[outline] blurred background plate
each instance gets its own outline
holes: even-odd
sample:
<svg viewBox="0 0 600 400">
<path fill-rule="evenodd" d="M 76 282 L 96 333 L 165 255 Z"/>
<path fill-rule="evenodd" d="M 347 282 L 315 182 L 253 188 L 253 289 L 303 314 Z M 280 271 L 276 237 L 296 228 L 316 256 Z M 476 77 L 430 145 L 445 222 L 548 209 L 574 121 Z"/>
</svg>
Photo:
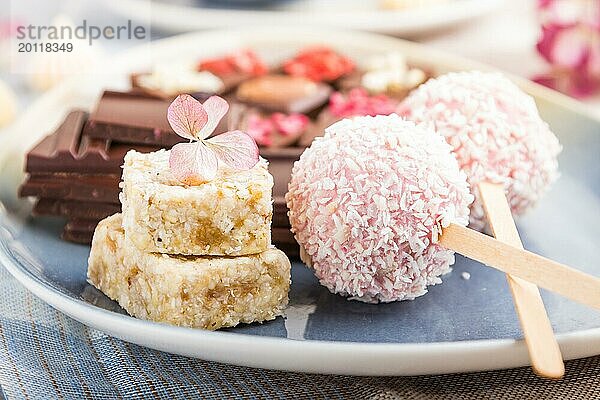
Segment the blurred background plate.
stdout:
<svg viewBox="0 0 600 400">
<path fill-rule="evenodd" d="M 29 218 L 29 203 L 16 200 L 16 188 L 23 178 L 22 167 L 25 152 L 42 136 L 54 129 L 72 107 L 91 108 L 103 88 L 126 89 L 128 84 L 127 73 L 141 70 L 158 61 L 211 56 L 250 46 L 271 62 L 276 62 L 309 44 L 320 43 L 328 45 L 358 60 L 383 52 L 396 51 L 404 53 L 410 63 L 440 73 L 448 71 L 491 68 L 400 40 L 371 34 L 331 30 L 283 28 L 254 28 L 190 34 L 154 42 L 151 49 L 140 48 L 109 60 L 114 74 L 100 75 L 94 79 L 74 79 L 43 95 L 0 139 L 0 261 L 16 278 L 41 299 L 79 321 L 124 340 L 161 350 L 193 357 L 248 366 L 297 371 L 365 375 L 411 375 L 450 373 L 526 366 L 529 361 L 504 274 L 458 256 L 453 272 L 443 277 L 443 284 L 430 288 L 429 293 L 413 301 L 376 305 L 353 302 L 329 293 L 300 262 L 293 263 L 290 304 L 285 317 L 267 323 L 247 325 L 216 332 L 174 327 L 135 319 L 124 314 L 120 307 L 86 282 L 88 247 L 59 240 L 61 221 L 54 218 Z M 597 244 L 600 228 L 600 164 L 596 161 L 600 150 L 600 119 L 575 101 L 525 80 L 512 78 L 525 90 L 535 97 L 542 115 L 550 124 L 564 146 L 560 159 L 562 177 L 535 209 L 517 222 L 526 248 L 600 277 L 600 248 Z M 565 358 L 570 359 L 600 354 L 600 313 L 547 292 L 541 291 Z M 470 280 L 463 277 L 464 271 L 470 274 Z"/>
<path fill-rule="evenodd" d="M 216 28 L 248 26 L 271 26 L 275 25 L 288 26 L 300 25 L 363 30 L 405 36 L 411 36 L 454 26 L 462 22 L 490 13 L 500 5 L 501 0 L 275 0 L 268 1 L 242 0 L 213 0 L 209 1 L 193 0 L 106 0 L 105 2 L 112 10 L 121 15 L 135 20 L 140 14 L 139 10 L 151 5 L 151 22 L 153 26 L 167 31 L 178 32 Z M 381 5 L 387 1 L 406 4 L 404 9 L 383 9 Z"/>
</svg>

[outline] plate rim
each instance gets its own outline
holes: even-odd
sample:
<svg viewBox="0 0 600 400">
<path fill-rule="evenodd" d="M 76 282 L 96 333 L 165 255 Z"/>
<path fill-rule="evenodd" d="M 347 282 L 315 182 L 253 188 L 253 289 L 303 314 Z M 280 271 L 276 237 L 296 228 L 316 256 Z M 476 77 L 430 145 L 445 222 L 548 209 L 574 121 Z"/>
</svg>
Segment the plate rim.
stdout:
<svg viewBox="0 0 600 400">
<path fill-rule="evenodd" d="M 123 16 L 132 17 L 142 1 L 149 2 L 151 12 L 143 14 L 143 22 L 173 32 L 184 32 L 202 29 L 215 29 L 247 25 L 259 26 L 276 24 L 299 25 L 295 20 L 300 20 L 302 25 L 319 26 L 325 25 L 335 28 L 343 27 L 381 33 L 391 33 L 411 36 L 450 27 L 460 22 L 475 19 L 491 12 L 502 4 L 502 0 L 455 0 L 437 5 L 433 15 L 430 8 L 397 10 L 375 9 L 367 13 L 363 12 L 353 16 L 351 12 L 339 12 L 331 16 L 324 16 L 325 13 L 310 13 L 311 19 L 308 23 L 305 18 L 306 14 L 300 11 L 290 10 L 270 10 L 202 8 L 159 2 L 152 0 L 107 0 L 106 4 L 113 11 Z M 199 19 L 203 23 L 196 23 Z"/>
<path fill-rule="evenodd" d="M 109 311 L 83 301 L 72 298 L 48 285 L 17 261 L 7 248 L 8 243 L 0 240 L 0 261 L 14 277 L 30 291 L 45 302 L 84 324 L 125 340 L 159 350 L 209 360 L 247 366 L 301 372 L 354 375 L 412 375 L 466 372 L 518 367 L 530 365 L 523 339 L 486 339 L 452 342 L 408 343 L 373 343 L 291 339 L 259 336 L 232 332 L 214 332 L 172 326 L 141 320 Z M 359 33 L 346 30 L 319 29 L 313 31 L 315 35 L 349 35 L 365 42 L 376 40 L 431 56 L 433 62 L 444 59 L 446 64 L 459 64 L 468 68 L 495 69 L 413 43 L 369 33 Z M 566 360 L 600 354 L 600 327 L 556 335 Z M 531 94 L 547 99 L 581 115 L 600 121 L 599 117 L 587 112 L 580 103 L 563 95 L 520 78 L 508 75 Z M 225 32 L 229 34 L 253 32 L 253 36 L 259 36 L 274 30 L 292 35 L 299 33 L 299 28 L 266 27 L 261 29 L 249 28 L 206 32 L 181 35 L 155 42 L 156 49 L 169 47 L 181 40 L 195 40 L 199 36 L 206 38 L 217 37 Z M 41 97 L 31 108 L 33 112 L 51 103 L 52 96 L 58 98 L 68 95 L 76 86 L 79 78 L 74 78 Z M 203 345 L 192 349 L 158 339 L 162 335 L 172 338 L 200 341 Z M 237 349 L 247 348 L 242 355 L 230 353 L 234 341 Z M 131 49 L 124 55 L 123 59 L 135 57 L 136 49 Z M 348 363 L 348 357 L 361 360 L 361 364 Z M 8 133 L 1 138 L 16 137 Z M 27 118 L 27 111 L 21 118 Z M 9 239 L 14 237 L 8 231 Z M 293 366 L 287 358 L 293 359 Z M 274 357 L 264 357 L 269 353 Z"/>
<path fill-rule="evenodd" d="M 412 343 L 373 343 L 315 340 L 300 340 L 222 331 L 213 331 L 173 326 L 140 319 L 110 311 L 81 300 L 66 295 L 45 282 L 16 260 L 8 248 L 9 242 L 15 239 L 5 227 L 0 226 L 5 232 L 0 237 L 0 262 L 16 280 L 34 295 L 49 305 L 87 326 L 123 340 L 153 349 L 195 358 L 244 366 L 294 372 L 352 375 L 360 376 L 425 375 L 448 373 L 460 373 L 522 367 L 530 365 L 524 339 L 484 339 L 446 342 Z M 590 346 L 596 354 L 600 354 L 600 327 L 555 335 L 565 360 L 590 356 Z M 191 352 L 188 346 L 172 347 L 172 343 L 185 343 L 188 339 L 202 344 Z M 247 348 L 242 357 L 222 351 Z M 347 363 L 350 354 L 350 358 L 363 360 L 362 367 Z M 410 365 L 416 358 L 421 358 L 421 365 Z M 263 356 L 277 353 L 276 360 Z M 286 356 L 295 361 L 293 366 L 288 362 Z M 491 363 L 488 357 L 497 357 Z M 221 350 L 209 352 L 211 348 Z M 162 340 L 155 340 L 160 335 Z"/>
</svg>

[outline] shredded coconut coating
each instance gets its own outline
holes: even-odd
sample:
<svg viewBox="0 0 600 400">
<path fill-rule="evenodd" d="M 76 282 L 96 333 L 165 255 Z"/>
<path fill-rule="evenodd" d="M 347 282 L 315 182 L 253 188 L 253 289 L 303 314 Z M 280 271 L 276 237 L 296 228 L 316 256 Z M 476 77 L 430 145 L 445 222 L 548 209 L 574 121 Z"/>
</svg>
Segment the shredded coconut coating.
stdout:
<svg viewBox="0 0 600 400">
<path fill-rule="evenodd" d="M 173 176 L 168 165 L 169 151 L 162 150 L 152 153 L 143 154 L 132 150 L 125 156 L 121 198 L 124 228 L 130 241 L 142 251 L 189 255 L 224 255 L 233 256 L 255 254 L 267 250 L 271 244 L 272 198 L 273 177 L 268 173 L 266 160 L 262 159 L 251 170 L 239 171 L 220 166 L 217 177 L 212 181 L 196 186 L 186 186 Z"/>
<path fill-rule="evenodd" d="M 428 285 L 441 283 L 440 275 L 447 273 L 454 262 L 454 253 L 436 244 L 442 228 L 452 223 L 466 225 L 472 200 L 465 176 L 459 169 L 450 147 L 441 136 L 421 125 L 416 125 L 394 114 L 389 116 L 361 117 L 343 120 L 327 128 L 323 138 L 317 138 L 294 165 L 289 190 L 286 197 L 292 229 L 298 242 L 311 259 L 313 268 L 321 283 L 333 292 L 366 302 L 387 302 L 415 298 L 426 293 Z"/>
<path fill-rule="evenodd" d="M 182 326 L 214 330 L 225 327 L 233 327 L 240 323 L 260 322 L 273 319 L 282 314 L 288 302 L 288 293 L 290 285 L 290 262 L 284 253 L 272 247 L 257 255 L 235 257 L 179 256 L 141 252 L 126 239 L 121 223 L 121 214 L 116 214 L 100 222 L 95 231 L 88 266 L 88 279 L 91 284 L 116 301 L 131 315 L 138 318 Z"/>
<path fill-rule="evenodd" d="M 558 140 L 539 115 L 534 99 L 525 93 L 501 74 L 474 71 L 447 74 L 430 80 L 415 90 L 404 100 L 399 109 L 401 114 L 418 123 L 424 122 L 433 124 L 437 132 L 443 135 L 453 148 L 461 169 L 467 174 L 469 182 L 476 199 L 472 206 L 470 221 L 473 228 L 483 230 L 486 226 L 484 211 L 479 195 L 477 184 L 483 181 L 504 184 L 508 200 L 514 215 L 521 214 L 536 203 L 558 176 L 558 166 L 557 157 L 561 150 Z"/>
</svg>

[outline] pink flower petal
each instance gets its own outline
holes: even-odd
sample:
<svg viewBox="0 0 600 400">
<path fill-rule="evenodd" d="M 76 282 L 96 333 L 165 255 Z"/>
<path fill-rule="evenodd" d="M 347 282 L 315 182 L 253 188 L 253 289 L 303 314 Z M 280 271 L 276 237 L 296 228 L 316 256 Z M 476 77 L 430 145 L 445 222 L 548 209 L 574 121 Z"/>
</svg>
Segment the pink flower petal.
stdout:
<svg viewBox="0 0 600 400">
<path fill-rule="evenodd" d="M 213 137 L 205 141 L 208 147 L 213 150 L 218 159 L 233 168 L 240 170 L 244 170 L 251 169 L 259 161 L 259 152 L 258 147 L 254 139 L 247 134 L 241 131 L 231 131 Z"/>
<path fill-rule="evenodd" d="M 561 28 L 556 25 L 551 25 L 547 26 L 542 26 L 541 36 L 536 45 L 536 47 L 541 56 L 545 58 L 545 60 L 551 63 L 553 62 L 551 53 L 557 35 Z"/>
<path fill-rule="evenodd" d="M 600 46 L 591 46 L 587 61 L 587 73 L 592 76 L 597 77 L 595 78 L 600 79 Z M 598 40 L 600 40 L 600 32 L 598 32 Z"/>
<path fill-rule="evenodd" d="M 171 149 L 169 161 L 169 166 L 172 172 L 177 179 L 187 185 L 198 185 L 209 181 L 215 178 L 218 167 L 218 160 L 214 152 L 201 142 L 193 143 L 181 143 L 177 144 Z"/>
<path fill-rule="evenodd" d="M 559 31 L 554 38 L 551 48 L 551 59 L 554 64 L 568 68 L 575 68 L 579 66 L 585 61 L 588 51 L 589 44 L 585 33 L 579 29 L 575 28 L 571 29 L 567 28 Z"/>
<path fill-rule="evenodd" d="M 209 116 L 203 107 L 201 103 L 189 95 L 184 94 L 178 96 L 170 105 L 167 112 L 167 118 L 173 130 L 180 136 L 191 140 L 199 138 L 198 133 L 203 130 L 209 120 Z"/>
<path fill-rule="evenodd" d="M 220 121 L 225 115 L 229 108 L 229 106 L 226 100 L 218 96 L 212 96 L 203 103 L 204 109 L 208 115 L 208 122 L 199 133 L 198 136 L 200 139 L 204 139 L 210 136 L 214 131 L 218 125 Z"/>
</svg>

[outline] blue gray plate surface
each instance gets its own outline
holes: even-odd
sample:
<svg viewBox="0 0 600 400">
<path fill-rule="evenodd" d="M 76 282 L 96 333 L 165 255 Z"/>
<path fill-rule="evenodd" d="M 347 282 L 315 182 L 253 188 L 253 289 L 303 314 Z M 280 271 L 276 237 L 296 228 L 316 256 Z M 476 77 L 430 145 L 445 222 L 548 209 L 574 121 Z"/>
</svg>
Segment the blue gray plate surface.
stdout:
<svg viewBox="0 0 600 400">
<path fill-rule="evenodd" d="M 286 317 L 262 324 L 246 325 L 220 332 L 212 332 L 174 327 L 137 320 L 126 315 L 120 307 L 86 282 L 86 270 L 89 247 L 65 242 L 59 239 L 63 221 L 55 218 L 30 218 L 25 207 L 21 212 L 4 210 L 0 214 L 0 261 L 35 294 L 78 320 L 124 339 L 159 349 L 192 356 L 247 365 L 301 371 L 361 374 L 412 374 L 450 372 L 510 367 L 527 364 L 527 356 L 505 277 L 502 273 L 458 256 L 453 272 L 443 277 L 443 284 L 431 287 L 428 294 L 413 301 L 375 305 L 350 301 L 329 293 L 303 264 L 294 261 L 290 305 Z M 597 242 L 600 232 L 600 121 L 544 100 L 539 103 L 544 118 L 548 121 L 564 146 L 560 159 L 561 177 L 535 209 L 517 221 L 526 248 L 600 277 L 600 248 Z M 600 312 L 575 303 L 542 290 L 545 304 L 566 358 L 600 354 Z"/>
</svg>

